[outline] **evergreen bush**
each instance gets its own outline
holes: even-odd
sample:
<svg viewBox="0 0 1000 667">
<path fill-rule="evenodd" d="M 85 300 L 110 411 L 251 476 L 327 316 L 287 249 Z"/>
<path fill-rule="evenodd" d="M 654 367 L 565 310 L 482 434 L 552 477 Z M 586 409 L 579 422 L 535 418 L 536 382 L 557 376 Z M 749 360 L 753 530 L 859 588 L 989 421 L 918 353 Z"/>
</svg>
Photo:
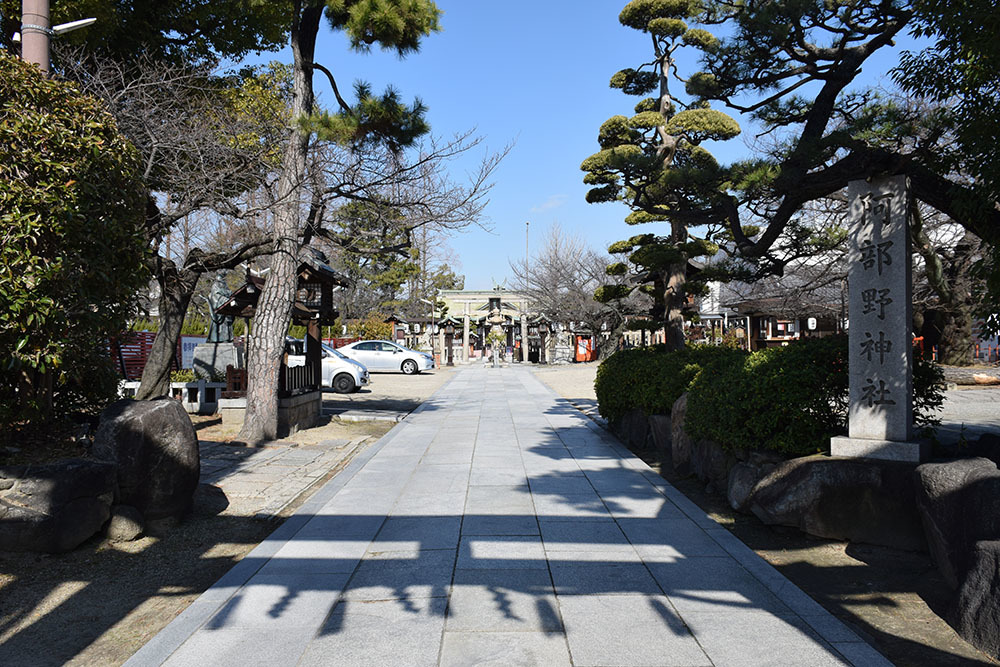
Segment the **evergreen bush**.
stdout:
<svg viewBox="0 0 1000 667">
<path fill-rule="evenodd" d="M 0 234 L 0 351 L 0 425 L 47 420 L 56 412 L 96 410 L 116 395 L 117 381 L 107 342 L 126 329 L 135 312 L 138 292 L 147 286 L 145 215 L 146 196 L 138 156 L 97 101 L 81 94 L 73 85 L 47 78 L 37 67 L 0 52 Z"/>
<path fill-rule="evenodd" d="M 693 438 L 713 440 L 727 450 L 764 449 L 794 457 L 828 450 L 830 437 L 846 432 L 848 396 L 847 338 L 842 336 L 801 340 L 787 346 L 765 349 L 750 354 L 726 347 L 694 346 L 668 353 L 663 346 L 619 351 L 600 364 L 595 382 L 600 414 L 613 423 L 637 407 L 647 415 L 669 414 L 673 403 L 687 390 L 689 394 L 685 428 Z M 930 426 L 936 422 L 934 415 L 943 402 L 942 373 L 934 363 L 914 357 L 914 413 L 917 426 Z"/>
<path fill-rule="evenodd" d="M 846 433 L 848 406 L 848 344 L 845 335 L 799 341 L 787 346 L 759 350 L 747 356 L 742 364 L 713 363 L 706 365 L 691 384 L 685 425 L 692 438 L 712 440 L 730 451 L 749 448 L 775 451 L 791 457 L 817 453 L 828 449 L 830 437 Z M 930 362 L 915 359 L 914 380 L 914 412 L 917 425 L 929 425 L 935 422 L 933 415 L 943 400 L 941 371 Z"/>
<path fill-rule="evenodd" d="M 730 348 L 705 345 L 689 346 L 681 350 L 670 352 L 662 345 L 624 350 L 617 352 L 602 362 L 598 369 L 595 381 L 595 388 L 600 414 L 611 423 L 615 422 L 633 409 L 638 408 L 648 415 L 657 414 L 669 414 L 673 404 L 688 388 L 704 364 L 717 360 L 721 363 L 739 364 L 745 356 L 744 352 Z"/>
</svg>

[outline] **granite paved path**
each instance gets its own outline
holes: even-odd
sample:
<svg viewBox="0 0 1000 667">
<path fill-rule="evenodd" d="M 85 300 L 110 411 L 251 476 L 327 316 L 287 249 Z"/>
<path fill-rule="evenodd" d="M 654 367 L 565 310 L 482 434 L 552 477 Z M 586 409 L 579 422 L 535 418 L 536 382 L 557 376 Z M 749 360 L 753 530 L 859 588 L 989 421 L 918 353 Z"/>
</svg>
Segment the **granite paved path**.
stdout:
<svg viewBox="0 0 1000 667">
<path fill-rule="evenodd" d="M 878 653 L 580 413 L 522 368 L 466 368 L 313 496 L 271 536 L 144 647 L 127 664 L 207 667 L 211 665 L 546 665 L 889 665 Z"/>
</svg>

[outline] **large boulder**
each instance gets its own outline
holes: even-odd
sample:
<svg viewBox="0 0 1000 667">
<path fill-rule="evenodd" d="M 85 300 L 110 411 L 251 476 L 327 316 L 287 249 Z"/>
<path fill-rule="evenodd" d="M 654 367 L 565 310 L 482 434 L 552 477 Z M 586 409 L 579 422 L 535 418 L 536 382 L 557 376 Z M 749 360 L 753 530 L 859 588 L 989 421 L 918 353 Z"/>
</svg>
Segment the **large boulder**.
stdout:
<svg viewBox="0 0 1000 667">
<path fill-rule="evenodd" d="M 692 443 L 685 431 L 684 423 L 686 418 L 688 395 L 685 391 L 673 404 L 671 410 L 671 456 L 674 469 L 677 473 L 684 475 L 691 473 L 691 455 Z"/>
<path fill-rule="evenodd" d="M 932 558 L 947 582 L 954 589 L 960 585 L 967 569 L 973 545 L 978 541 L 1000 539 L 1000 472 L 994 462 L 985 458 L 969 458 L 943 463 L 930 463 L 919 466 L 916 471 L 916 502 Z"/>
<path fill-rule="evenodd" d="M 793 526 L 815 536 L 874 544 L 909 550 L 922 550 L 926 548 L 919 517 L 912 501 L 914 495 L 913 464 L 871 459 L 842 459 L 817 455 L 789 460 L 779 464 L 754 487 L 749 500 L 750 509 L 764 524 Z"/>
<path fill-rule="evenodd" d="M 968 642 L 994 658 L 1000 658 L 1000 541 L 980 541 L 974 544 L 970 553 L 968 570 L 960 589 L 954 616 L 954 625 L 959 634 Z"/>
<path fill-rule="evenodd" d="M 191 421 L 180 402 L 167 398 L 148 401 L 121 400 L 111 405 L 102 413 L 101 422 L 94 440 L 93 453 L 96 458 L 116 463 L 118 470 L 118 493 L 115 503 L 133 506 L 141 512 L 147 521 L 180 517 L 190 509 L 200 474 L 198 441 Z"/>
<path fill-rule="evenodd" d="M 71 459 L 48 464 L 0 467 L 0 551 L 27 551 L 57 553 L 71 550 L 99 531 L 109 517 L 115 488 L 115 466 L 107 463 L 78 459 Z"/>
</svg>

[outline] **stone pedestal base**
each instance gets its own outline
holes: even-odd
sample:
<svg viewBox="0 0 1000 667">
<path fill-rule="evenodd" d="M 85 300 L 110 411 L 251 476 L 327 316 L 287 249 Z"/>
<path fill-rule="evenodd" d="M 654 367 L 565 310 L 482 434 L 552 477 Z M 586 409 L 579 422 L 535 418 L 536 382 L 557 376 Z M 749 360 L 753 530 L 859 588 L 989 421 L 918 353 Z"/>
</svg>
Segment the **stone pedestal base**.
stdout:
<svg viewBox="0 0 1000 667">
<path fill-rule="evenodd" d="M 313 427 L 319 423 L 322 412 L 322 392 L 314 391 L 287 398 L 279 398 L 278 413 L 278 437 L 286 437 L 300 430 Z M 237 398 L 233 399 L 220 399 L 218 410 L 224 426 L 241 427 L 244 420 L 246 408 L 246 398 Z"/>
<path fill-rule="evenodd" d="M 193 352 L 193 370 L 197 378 L 212 381 L 225 381 L 227 366 L 231 365 L 237 368 L 244 368 L 242 350 L 230 342 L 228 343 L 202 343 L 196 346 Z"/>
<path fill-rule="evenodd" d="M 870 439 L 851 438 L 842 436 L 831 438 L 831 455 L 836 457 L 857 458 L 866 458 L 917 463 L 928 459 L 930 454 L 930 442 L 906 442 Z"/>
</svg>

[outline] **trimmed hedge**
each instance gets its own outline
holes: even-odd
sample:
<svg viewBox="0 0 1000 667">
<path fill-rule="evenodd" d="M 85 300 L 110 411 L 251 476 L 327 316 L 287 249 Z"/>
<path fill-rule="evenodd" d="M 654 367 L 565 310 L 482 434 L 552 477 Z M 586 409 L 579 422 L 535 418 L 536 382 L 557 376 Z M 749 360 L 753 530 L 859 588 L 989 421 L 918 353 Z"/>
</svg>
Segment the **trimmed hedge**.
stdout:
<svg viewBox="0 0 1000 667">
<path fill-rule="evenodd" d="M 800 340 L 790 345 L 762 350 L 749 354 L 737 350 L 701 346 L 670 353 L 660 349 L 629 350 L 615 354 L 600 366 L 595 384 L 601 414 L 612 423 L 634 408 L 641 408 L 645 414 L 669 414 L 671 405 L 685 391 L 689 392 L 686 427 L 693 438 L 711 440 L 730 451 L 749 448 L 770 450 L 794 457 L 828 450 L 830 437 L 846 432 L 848 394 L 847 339 L 843 336 Z M 930 362 L 914 358 L 914 409 L 916 425 L 931 425 L 943 399 L 941 370 Z"/>
<path fill-rule="evenodd" d="M 703 365 L 717 359 L 722 363 L 739 364 L 747 354 L 737 349 L 705 345 L 690 346 L 678 351 L 668 352 L 665 346 L 659 345 L 655 347 L 620 350 L 602 362 L 598 369 L 595 381 L 595 389 L 600 414 L 611 423 L 616 422 L 634 408 L 640 408 L 646 415 L 659 414 L 669 414 L 673 403 L 687 390 Z"/>
</svg>

